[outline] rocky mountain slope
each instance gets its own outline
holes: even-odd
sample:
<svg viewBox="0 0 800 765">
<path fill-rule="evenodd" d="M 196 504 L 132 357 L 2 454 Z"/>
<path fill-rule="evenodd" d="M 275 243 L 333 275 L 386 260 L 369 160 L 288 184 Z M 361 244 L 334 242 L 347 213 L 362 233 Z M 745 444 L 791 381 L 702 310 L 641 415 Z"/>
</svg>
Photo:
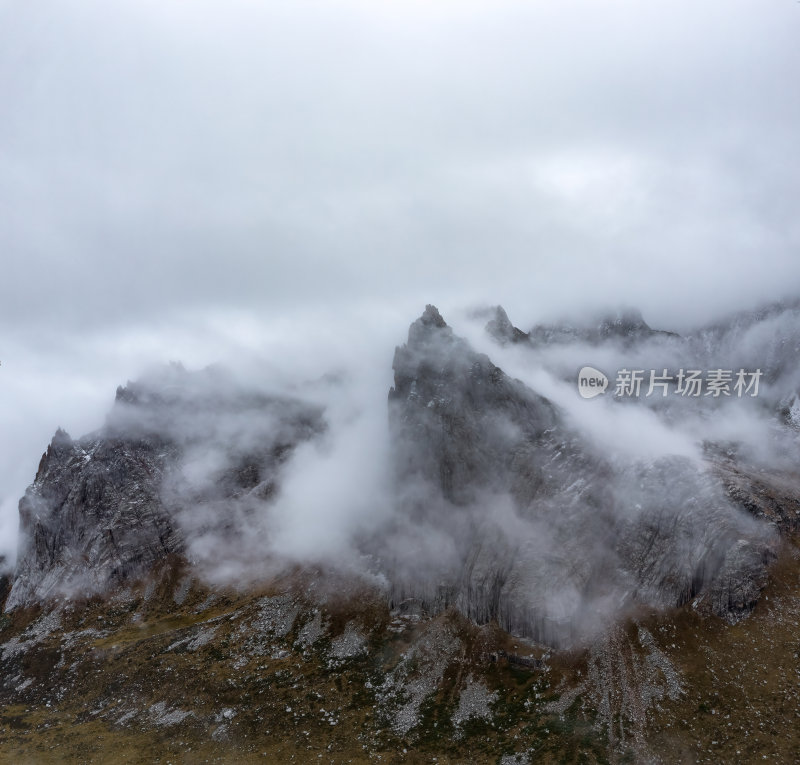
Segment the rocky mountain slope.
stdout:
<svg viewBox="0 0 800 765">
<path fill-rule="evenodd" d="M 776 462 L 710 428 L 696 459 L 680 455 L 619 455 L 592 438 L 571 410 L 503 371 L 502 360 L 528 359 L 560 378 L 565 355 L 547 356 L 553 346 L 617 346 L 640 360 L 668 346 L 694 350 L 697 359 L 762 363 L 768 383 L 763 399 L 749 404 L 779 445 L 796 444 L 797 434 L 781 406 L 796 384 L 796 305 L 731 323 L 731 334 L 706 329 L 683 337 L 649 328 L 640 317 L 624 317 L 586 333 L 520 331 L 499 308 L 486 327 L 498 350 L 494 361 L 458 335 L 430 305 L 395 352 L 388 404 L 391 514 L 355 537 L 347 560 L 300 560 L 271 543 L 287 472 L 301 449 L 324 441 L 332 422 L 320 404 L 252 390 L 218 368 L 191 373 L 173 365 L 119 389 L 104 428 L 75 441 L 59 429 L 43 457 L 34 481 L 20 502 L 20 548 L 15 570 L 0 586 L 2 599 L 0 752 L 10 762 L 108 761 L 489 762 L 734 762 L 798 756 L 800 741 L 769 739 L 768 726 L 793 725 L 798 708 L 796 635 L 800 578 L 796 536 L 800 515 L 800 477 L 787 446 Z M 686 420 L 664 406 L 653 415 L 678 424 Z M 710 423 L 719 410 L 699 401 Z"/>
<path fill-rule="evenodd" d="M 397 350 L 394 361 L 395 386 L 390 393 L 392 438 L 400 486 L 414 485 L 414 495 L 405 498 L 403 510 L 419 525 L 451 541 L 451 561 L 441 552 L 434 572 L 412 555 L 413 584 L 404 576 L 401 593 L 418 597 L 432 611 L 453 605 L 476 622 L 495 621 L 511 632 L 559 646 L 616 616 L 614 604 L 629 600 L 656 605 L 679 605 L 700 596 L 718 616 L 734 618 L 752 609 L 766 581 L 766 569 L 776 553 L 772 528 L 755 522 L 730 501 L 717 477 L 686 459 L 667 457 L 645 463 L 614 464 L 578 433 L 561 410 L 474 351 L 448 327 L 434 307 L 430 306 L 410 328 L 408 343 Z"/>
<path fill-rule="evenodd" d="M 60 428 L 42 457 L 35 479 L 20 503 L 20 552 L 6 610 L 43 603 L 65 595 L 86 597 L 138 579 L 171 554 L 188 553 L 199 530 L 224 536 L 234 512 L 247 512 L 247 503 L 271 495 L 280 468 L 298 442 L 311 437 L 322 429 L 321 415 L 314 407 L 285 399 L 270 399 L 231 389 L 223 373 L 213 369 L 194 374 L 173 366 L 149 379 L 117 389 L 115 405 L 103 429 L 75 441 Z M 186 473 L 198 453 L 206 472 L 202 482 L 186 483 Z M 191 503 L 191 513 L 181 511 Z"/>
</svg>

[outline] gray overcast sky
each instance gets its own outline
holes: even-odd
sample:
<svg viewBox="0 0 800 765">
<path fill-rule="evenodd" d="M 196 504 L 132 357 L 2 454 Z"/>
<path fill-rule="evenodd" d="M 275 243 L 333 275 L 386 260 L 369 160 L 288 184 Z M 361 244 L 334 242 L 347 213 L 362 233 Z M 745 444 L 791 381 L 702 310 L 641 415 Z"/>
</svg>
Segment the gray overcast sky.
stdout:
<svg viewBox="0 0 800 765">
<path fill-rule="evenodd" d="M 635 0 L 286 2 L 69 1 L 0 0 L 0 421 L 4 466 L 0 471 L 0 537 L 16 523 L 15 505 L 53 428 L 60 423 L 81 431 L 98 425 L 115 386 L 150 361 L 171 357 L 204 364 L 242 347 L 255 348 L 266 335 L 281 343 L 301 326 L 318 329 L 340 310 L 383 322 L 387 342 L 431 300 L 445 309 L 474 302 L 502 302 L 520 325 L 585 304 L 635 304 L 651 323 L 676 326 L 800 291 L 800 215 L 800 4 L 791 0 Z"/>
</svg>

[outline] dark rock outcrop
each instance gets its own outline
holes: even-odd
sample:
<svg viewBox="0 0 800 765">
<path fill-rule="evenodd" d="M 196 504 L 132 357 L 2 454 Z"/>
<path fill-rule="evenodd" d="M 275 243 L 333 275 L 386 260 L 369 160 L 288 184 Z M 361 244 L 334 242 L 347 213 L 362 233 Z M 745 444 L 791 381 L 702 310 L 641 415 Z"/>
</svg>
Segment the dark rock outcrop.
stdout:
<svg viewBox="0 0 800 765">
<path fill-rule="evenodd" d="M 519 470 L 522 453 L 533 443 L 553 449 L 552 430 L 557 421 L 556 411 L 549 401 L 526 388 L 521 382 L 511 379 L 485 355 L 476 353 L 447 326 L 436 308 L 429 305 L 421 317 L 410 326 L 407 345 L 397 348 L 394 359 L 395 384 L 388 395 L 399 473 L 407 477 L 422 478 L 440 485 L 445 499 L 458 505 L 474 501 L 477 489 L 508 487 Z M 520 484 L 517 489 L 524 494 L 528 489 Z"/>
<path fill-rule="evenodd" d="M 682 457 L 622 461 L 610 456 L 556 405 L 504 371 L 454 333 L 435 307 L 429 305 L 409 329 L 407 343 L 396 349 L 389 412 L 395 512 L 378 533 L 357 542 L 386 577 L 392 602 L 414 598 L 427 613 L 454 607 L 477 623 L 496 622 L 509 632 L 559 645 L 601 629 L 632 603 L 661 607 L 693 602 L 731 620 L 751 610 L 763 587 L 775 547 L 769 506 L 755 520 L 735 507 L 754 494 L 754 477 L 746 490 L 732 478 Z M 175 365 L 118 390 L 114 406 L 102 430 L 75 441 L 59 429 L 44 455 L 35 480 L 20 503 L 21 545 L 7 609 L 34 604 L 63 595 L 92 595 L 143 576 L 168 556 L 185 556 L 191 564 L 216 545 L 220 555 L 267 554 L 263 538 L 248 547 L 246 538 L 270 533 L 261 511 L 279 492 L 281 471 L 298 444 L 321 435 L 325 427 L 321 409 L 295 399 L 271 396 L 242 387 L 218 368 L 192 374 Z M 629 337 L 651 330 L 634 316 L 605 333 Z M 501 308 L 496 311 L 494 329 L 509 342 L 521 339 Z"/>
<path fill-rule="evenodd" d="M 784 471 L 766 470 L 732 459 L 718 458 L 711 461 L 713 471 L 719 476 L 730 499 L 747 510 L 754 517 L 772 524 L 779 529 L 782 534 L 790 536 L 800 530 L 800 475 Z"/>
<path fill-rule="evenodd" d="M 10 591 L 13 577 L 13 570 L 11 566 L 9 566 L 5 556 L 0 555 L 0 613 L 4 608 L 8 595 Z"/>
<path fill-rule="evenodd" d="M 21 542 L 14 583 L 5 608 L 11 609 L 65 593 L 92 593 L 142 573 L 167 554 L 181 551 L 181 541 L 159 500 L 159 487 L 165 466 L 170 456 L 170 445 L 156 440 L 91 437 L 75 441 L 59 429 L 42 458 L 35 481 L 20 502 L 20 528 Z"/>
<path fill-rule="evenodd" d="M 563 412 L 519 381 L 513 379 L 453 332 L 433 306 L 428 306 L 422 316 L 411 325 L 407 343 L 395 351 L 395 384 L 389 394 L 392 443 L 398 485 L 408 527 L 398 529 L 386 557 L 396 603 L 413 596 L 433 612 L 453 605 L 477 622 L 496 620 L 508 631 L 557 644 L 597 628 L 626 601 L 673 607 L 697 598 L 717 614 L 732 618 L 751 609 L 764 585 L 766 568 L 774 556 L 774 541 L 768 528 L 757 524 L 731 505 L 718 480 L 687 459 L 671 458 L 629 465 L 611 463 L 571 426 Z M 431 551 L 418 553 L 434 543 L 439 551 L 431 565 Z"/>
<path fill-rule="evenodd" d="M 184 553 L 192 535 L 207 532 L 212 525 L 216 534 L 235 533 L 231 525 L 233 503 L 268 499 L 274 488 L 277 471 L 298 442 L 318 434 L 323 426 L 320 410 L 296 401 L 239 390 L 218 369 L 191 373 L 174 366 L 140 382 L 118 388 L 115 404 L 103 429 L 76 441 L 59 428 L 42 459 L 35 479 L 20 502 L 20 545 L 13 585 L 6 604 L 8 610 L 65 595 L 87 597 L 147 574 L 156 564 L 171 555 Z M 200 454 L 205 463 L 202 476 L 187 468 Z"/>
<path fill-rule="evenodd" d="M 488 321 L 485 328 L 488 333 L 501 345 L 505 345 L 511 343 L 528 342 L 530 338 L 529 334 L 524 332 L 512 324 L 506 312 L 501 306 L 496 306 L 493 318 Z"/>
<path fill-rule="evenodd" d="M 624 345 L 632 345 L 641 341 L 659 337 L 679 337 L 673 332 L 652 329 L 645 321 L 639 311 L 634 309 L 627 309 L 604 315 L 592 322 L 571 323 L 565 322 L 535 325 L 528 334 L 530 341 L 536 345 L 581 342 L 595 345 L 612 341 L 620 342 Z"/>
</svg>

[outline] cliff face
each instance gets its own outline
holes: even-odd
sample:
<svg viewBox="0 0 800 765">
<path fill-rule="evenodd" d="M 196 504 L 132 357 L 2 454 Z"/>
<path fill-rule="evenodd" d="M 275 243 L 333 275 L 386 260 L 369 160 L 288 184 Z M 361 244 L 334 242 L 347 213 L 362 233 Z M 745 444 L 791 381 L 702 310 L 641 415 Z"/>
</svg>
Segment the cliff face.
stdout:
<svg viewBox="0 0 800 765">
<path fill-rule="evenodd" d="M 435 612 L 453 604 L 477 622 L 497 620 L 506 630 L 556 644 L 603 625 L 625 601 L 667 607 L 698 599 L 717 615 L 734 618 L 751 610 L 766 582 L 766 570 L 775 554 L 775 534 L 731 505 L 719 480 L 686 458 L 663 458 L 648 462 L 613 463 L 582 439 L 555 405 L 505 373 L 452 332 L 433 305 L 410 328 L 407 344 L 397 349 L 394 360 L 395 384 L 389 395 L 391 429 L 398 489 L 406 518 L 414 520 L 397 533 L 404 542 L 391 549 L 393 593 L 397 600 L 413 597 Z M 420 527 L 440 541 L 435 563 L 418 554 Z"/>
<path fill-rule="evenodd" d="M 224 534 L 233 508 L 246 502 L 248 496 L 268 497 L 274 488 L 277 471 L 299 441 L 312 437 L 323 427 L 318 409 L 287 399 L 272 399 L 233 389 L 217 372 L 189 373 L 173 367 L 141 383 L 118 388 L 115 404 L 103 429 L 75 441 L 60 428 L 43 456 L 35 479 L 20 502 L 20 546 L 14 580 L 5 606 L 8 610 L 64 596 L 81 597 L 104 592 L 145 575 L 168 556 L 189 554 L 194 535 L 212 525 L 220 535 Z M 205 473 L 202 481 L 186 479 L 199 453 L 205 456 Z M 210 521 L 208 507 L 216 511 Z"/>
<path fill-rule="evenodd" d="M 146 572 L 169 553 L 181 551 L 182 543 L 159 499 L 159 489 L 165 466 L 174 453 L 169 444 L 153 439 L 134 439 L 90 437 L 75 441 L 59 429 L 42 458 L 36 478 L 20 503 L 20 527 L 21 543 L 15 578 L 6 606 L 10 609 L 67 593 L 101 591 Z"/>
<path fill-rule="evenodd" d="M 309 496 L 326 510 L 338 464 L 308 476 L 309 452 L 332 452 L 321 407 L 244 388 L 218 370 L 189 373 L 173 367 L 121 388 L 104 428 L 77 441 L 58 430 L 20 504 L 21 546 L 13 578 L 0 559 L 0 605 L 10 592 L 0 623 L 0 743 L 20 761 L 38 761 L 47 752 L 62 761 L 145 759 L 244 761 L 259 753 L 271 761 L 394 759 L 404 748 L 411 759 L 489 762 L 556 760 L 672 762 L 676 753 L 712 752 L 716 761 L 798 760 L 797 736 L 772 736 L 765 726 L 792 732 L 797 710 L 798 532 L 800 525 L 800 479 L 789 450 L 779 466 L 749 461 L 753 451 L 724 441 L 707 443 L 696 458 L 621 456 L 589 436 L 565 398 L 559 406 L 501 370 L 503 355 L 544 354 L 499 311 L 488 329 L 503 347 L 479 354 L 429 305 L 396 352 L 388 415 L 393 486 L 385 491 L 393 511 L 382 525 L 360 528 L 346 561 L 279 561 L 267 575 L 234 582 L 207 576 L 209 557 L 239 556 L 237 573 L 266 556 L 281 556 L 281 544 L 268 544 L 274 510 L 296 480 L 321 483 Z M 791 324 L 778 341 L 764 345 L 779 364 L 765 363 L 774 388 L 752 406 L 779 431 L 781 446 L 797 436 L 774 405 L 794 381 Z M 632 351 L 648 344 L 648 333 L 636 320 L 605 341 Z M 722 357 L 736 343 L 725 335 L 708 342 Z M 735 332 L 761 339 L 758 327 L 745 323 Z M 706 406 L 702 418 L 718 417 L 720 410 Z M 683 415 L 698 418 L 692 401 Z M 324 534 L 328 517 L 315 515 Z"/>
<path fill-rule="evenodd" d="M 433 614 L 453 606 L 479 625 L 494 621 L 510 632 L 558 646 L 595 633 L 636 605 L 670 607 L 688 603 L 732 620 L 749 613 L 758 599 L 776 550 L 775 525 L 768 522 L 787 502 L 752 499 L 769 479 L 744 486 L 740 466 L 712 464 L 707 468 L 688 458 L 614 459 L 586 437 L 558 406 L 516 380 L 454 333 L 434 306 L 430 306 L 409 328 L 407 343 L 396 349 L 389 412 L 393 487 L 389 500 L 395 511 L 379 532 L 353 542 L 387 583 L 391 603 L 417 599 L 419 608 Z M 299 444 L 319 436 L 326 428 L 321 408 L 298 400 L 264 395 L 241 387 L 219 370 L 190 373 L 175 367 L 117 390 L 115 406 L 102 430 L 75 441 L 59 430 L 44 456 L 35 480 L 20 503 L 21 546 L 7 610 L 55 598 L 91 595 L 140 578 L 171 555 L 199 565 L 212 557 L 277 555 L 273 547 L 248 538 L 270 533 L 263 510 L 280 495 L 283 468 Z M 507 340 L 515 336 L 504 311 L 492 326 Z M 796 520 L 783 514 L 785 529 L 796 528 Z"/>
<path fill-rule="evenodd" d="M 448 327 L 435 307 L 428 306 L 422 316 L 410 326 L 407 345 L 397 348 L 394 359 L 395 384 L 389 394 L 390 414 L 398 472 L 407 478 L 419 477 L 439 485 L 445 499 L 457 505 L 474 501 L 477 491 L 489 488 L 505 489 L 513 483 L 520 494 L 530 493 L 530 488 L 514 480 L 521 467 L 522 452 L 534 446 L 547 453 L 529 477 L 535 483 L 544 479 L 543 463 L 552 457 L 556 441 L 552 430 L 558 423 L 557 412 L 550 402 L 509 377 L 486 356 L 475 352 Z"/>
</svg>

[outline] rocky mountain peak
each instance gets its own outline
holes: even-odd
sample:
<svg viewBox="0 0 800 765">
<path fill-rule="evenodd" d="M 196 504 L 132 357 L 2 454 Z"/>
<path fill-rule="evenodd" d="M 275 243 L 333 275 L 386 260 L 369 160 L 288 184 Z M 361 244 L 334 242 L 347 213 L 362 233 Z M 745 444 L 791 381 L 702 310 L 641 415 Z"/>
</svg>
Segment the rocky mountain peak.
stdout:
<svg viewBox="0 0 800 765">
<path fill-rule="evenodd" d="M 51 441 L 51 448 L 55 449 L 62 448 L 68 448 L 72 446 L 73 441 L 68 432 L 60 427 L 58 427 Z"/>
<path fill-rule="evenodd" d="M 583 630 L 582 621 L 608 601 L 635 599 L 650 605 L 674 605 L 705 596 L 716 614 L 746 613 L 758 597 L 773 546 L 765 529 L 737 513 L 716 479 L 686 459 L 626 464 L 612 463 L 561 409 L 520 380 L 514 379 L 452 330 L 436 307 L 430 304 L 409 327 L 408 341 L 394 351 L 394 385 L 389 392 L 389 452 L 395 481 L 388 498 L 397 528 L 364 547 L 391 585 L 392 598 L 416 597 L 429 611 L 454 606 L 476 622 L 496 621 L 509 631 L 552 643 L 567 641 Z M 171 367 L 120 388 L 105 428 L 75 441 L 59 429 L 48 448 L 35 481 L 20 502 L 21 547 L 9 607 L 38 603 L 66 589 L 91 593 L 145 574 L 157 562 L 192 547 L 195 532 L 226 540 L 245 529 L 254 509 L 280 495 L 281 469 L 298 445 L 326 429 L 321 409 L 304 402 L 243 389 L 221 370 L 192 371 Z M 416 559 L 418 529 L 441 542 L 448 552 Z M 639 315 L 626 314 L 609 323 L 608 331 L 649 331 Z M 489 324 L 508 340 L 518 332 L 500 306 Z"/>
<path fill-rule="evenodd" d="M 488 321 L 485 327 L 486 331 L 499 343 L 503 345 L 510 343 L 525 342 L 529 340 L 529 334 L 524 332 L 513 325 L 503 307 L 499 305 L 494 309 L 494 317 Z"/>
<path fill-rule="evenodd" d="M 752 711 L 780 704 L 779 722 L 791 728 L 795 699 L 797 561 L 791 545 L 778 546 L 778 534 L 791 541 L 800 524 L 800 481 L 792 465 L 784 473 L 752 465 L 735 448 L 709 449 L 704 459 L 668 454 L 657 457 L 617 456 L 583 427 L 581 410 L 556 405 L 494 363 L 513 354 L 477 352 L 430 304 L 409 329 L 407 342 L 396 349 L 386 452 L 395 481 L 380 481 L 387 516 L 353 534 L 351 558 L 319 562 L 310 555 L 288 561 L 270 537 L 281 498 L 291 495 L 289 474 L 320 488 L 304 497 L 319 504 L 320 526 L 328 522 L 328 489 L 343 479 L 294 452 L 330 427 L 320 406 L 241 387 L 220 369 L 195 373 L 172 367 L 119 388 L 109 420 L 98 432 L 75 439 L 59 428 L 19 506 L 21 545 L 13 578 L 0 558 L 0 648 L 0 700 L 7 710 L 5 736 L 18 753 L 35 729 L 37 752 L 53 749 L 62 761 L 67 740 L 77 761 L 105 739 L 111 761 L 141 745 L 143 731 L 161 729 L 158 740 L 192 742 L 195 758 L 238 761 L 260 750 L 273 761 L 315 758 L 312 736 L 332 736 L 315 747 L 348 760 L 420 743 L 420 756 L 431 760 L 429 742 L 448 741 L 452 760 L 526 762 L 531 758 L 507 755 L 522 741 L 536 740 L 530 754 L 575 760 L 576 740 L 609 741 L 610 758 L 592 743 L 591 760 L 637 759 L 629 744 L 650 729 L 660 752 L 666 727 L 698 739 L 687 719 L 706 721 L 709 750 L 721 761 L 742 761 L 725 732 L 752 724 Z M 562 332 L 563 342 L 612 342 L 652 331 L 639 315 L 619 315 L 587 325 L 589 334 Z M 776 359 L 796 370 L 796 322 L 784 322 Z M 486 327 L 504 345 L 520 335 L 499 306 Z M 212 546 L 235 571 L 219 584 L 203 556 Z M 544 369 L 542 348 L 522 343 L 513 358 L 528 353 Z M 267 558 L 271 566 L 241 582 L 242 570 Z M 759 677 L 785 678 L 781 697 Z M 229 755 L 236 735 L 243 756 Z M 283 746 L 296 733 L 297 750 Z M 149 749 L 140 757 L 164 759 Z M 760 333 L 752 346 L 764 350 Z"/>
<path fill-rule="evenodd" d="M 538 324 L 531 329 L 529 337 L 536 345 L 553 344 L 562 344 L 578 342 L 597 344 L 615 342 L 626 347 L 656 337 L 676 337 L 674 332 L 652 329 L 644 319 L 640 311 L 634 308 L 625 308 L 604 313 L 589 319 Z"/>
<path fill-rule="evenodd" d="M 601 334 L 610 335 L 616 334 L 621 335 L 627 335 L 633 333 L 652 331 L 650 326 L 645 322 L 640 311 L 634 308 L 625 308 L 604 316 L 599 323 L 599 329 Z"/>
<path fill-rule="evenodd" d="M 410 325 L 408 335 L 408 346 L 414 346 L 432 341 L 437 338 L 452 336 L 452 331 L 447 324 L 436 307 L 434 305 L 428 304 L 420 317 Z"/>
<path fill-rule="evenodd" d="M 508 631 L 553 643 L 570 640 L 603 612 L 608 599 L 633 600 L 659 606 L 678 605 L 698 596 L 716 613 L 733 619 L 753 607 L 765 582 L 765 572 L 775 553 L 770 530 L 758 526 L 731 506 L 719 481 L 686 459 L 663 458 L 651 464 L 609 462 L 568 420 L 559 408 L 520 381 L 511 379 L 485 355 L 454 334 L 437 312 L 430 311 L 412 325 L 409 343 L 395 350 L 395 384 L 389 394 L 392 447 L 398 484 L 410 498 L 404 513 L 453 545 L 449 559 L 433 571 L 420 563 L 389 574 L 397 598 L 414 597 L 433 610 L 454 604 L 476 622 L 495 619 Z M 650 330 L 638 314 L 619 314 L 593 329 L 593 337 L 628 337 Z M 511 323 L 501 308 L 493 326 L 508 338 Z M 445 589 L 430 590 L 430 581 L 447 582 Z M 497 507 L 506 507 L 511 516 L 500 521 Z M 553 548 L 541 541 L 558 539 L 556 558 Z"/>
<path fill-rule="evenodd" d="M 211 519 L 206 525 L 221 537 L 225 535 L 229 516 L 222 512 L 211 513 L 207 507 L 225 504 L 228 513 L 251 501 L 262 501 L 274 492 L 277 472 L 299 442 L 315 437 L 324 427 L 320 408 L 296 400 L 242 390 L 217 370 L 202 370 L 194 374 L 173 365 L 117 389 L 116 399 L 104 427 L 75 441 L 60 428 L 42 458 L 36 479 L 19 502 L 20 545 L 14 583 L 5 608 L 10 609 L 46 601 L 65 594 L 80 597 L 104 592 L 145 575 L 169 555 L 182 554 L 193 539 L 190 531 L 197 522 L 185 524 L 186 514 L 207 513 Z M 196 459 L 199 452 L 209 460 L 209 474 L 201 481 L 187 480 L 187 460 Z"/>
<path fill-rule="evenodd" d="M 62 460 L 73 448 L 73 441 L 67 432 L 60 427 L 58 427 L 46 450 L 41 457 L 37 471 L 36 480 L 40 480 L 45 473 L 50 462 Z"/>
</svg>

